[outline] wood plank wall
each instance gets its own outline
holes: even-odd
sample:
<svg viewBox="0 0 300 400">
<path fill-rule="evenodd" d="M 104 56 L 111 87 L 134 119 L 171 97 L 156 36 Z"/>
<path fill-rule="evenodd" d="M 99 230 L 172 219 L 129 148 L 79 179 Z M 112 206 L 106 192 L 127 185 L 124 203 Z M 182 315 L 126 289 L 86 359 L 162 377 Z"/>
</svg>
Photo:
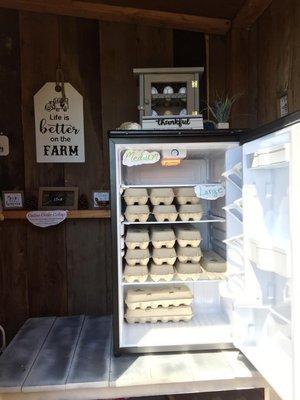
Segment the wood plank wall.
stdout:
<svg viewBox="0 0 300 400">
<path fill-rule="evenodd" d="M 300 110 L 300 2 L 292 0 L 273 0 L 271 4 L 253 26 L 248 30 L 235 29 L 230 32 L 228 39 L 229 65 L 228 69 L 229 89 L 230 93 L 242 93 L 243 97 L 234 108 L 232 116 L 232 126 L 251 127 L 259 126 L 272 121 L 279 117 L 278 103 L 280 95 L 287 92 L 289 101 L 289 112 Z"/>
<path fill-rule="evenodd" d="M 89 195 L 93 189 L 108 188 L 108 175 L 107 130 L 114 128 L 126 120 L 137 120 L 138 83 L 131 73 L 134 67 L 173 66 L 174 37 L 180 38 L 180 31 L 174 35 L 172 30 L 115 23 L 100 23 L 96 21 L 67 17 L 46 16 L 33 13 L 0 10 L 0 17 L 0 129 L 9 134 L 11 141 L 11 155 L 0 159 L 0 189 L 24 189 L 27 197 L 37 194 L 39 186 L 79 186 L 80 192 Z M 32 226 L 24 221 L 7 221 L 0 224 L 0 324 L 4 325 L 10 339 L 25 320 L 31 316 L 62 315 L 83 313 L 96 314 L 106 314 L 111 312 L 112 297 L 111 288 L 110 241 L 110 220 L 71 220 L 59 226 L 43 230 Z M 71 82 L 84 96 L 87 161 L 84 165 L 36 164 L 35 157 L 33 95 L 44 83 L 55 79 L 55 69 L 59 59 L 59 46 L 66 80 Z M 197 42 L 201 48 L 197 35 L 190 37 L 190 52 L 177 52 L 176 64 L 185 62 L 188 67 L 187 54 L 194 55 L 191 64 L 202 61 L 203 55 L 197 60 L 192 50 Z"/>
</svg>

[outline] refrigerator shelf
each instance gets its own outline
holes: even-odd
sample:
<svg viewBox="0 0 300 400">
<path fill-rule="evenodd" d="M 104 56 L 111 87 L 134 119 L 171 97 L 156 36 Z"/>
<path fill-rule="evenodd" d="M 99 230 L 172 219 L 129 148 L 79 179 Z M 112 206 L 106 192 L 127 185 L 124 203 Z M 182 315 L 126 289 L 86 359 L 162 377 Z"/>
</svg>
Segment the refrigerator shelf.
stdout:
<svg viewBox="0 0 300 400">
<path fill-rule="evenodd" d="M 222 173 L 222 176 L 225 178 L 240 190 L 242 191 L 242 176 L 240 172 L 239 165 L 242 163 L 239 163 L 229 170 Z"/>
<path fill-rule="evenodd" d="M 235 203 L 234 203 L 227 206 L 223 207 L 223 209 L 236 219 L 238 222 L 243 223 L 243 216 L 241 212 L 238 207 L 237 207 Z"/>
<path fill-rule="evenodd" d="M 279 168 L 286 167 L 288 164 L 290 156 L 289 155 L 289 144 L 284 143 L 280 145 L 269 148 L 263 149 L 256 152 L 248 155 L 249 163 L 251 169 L 264 169 Z"/>
<path fill-rule="evenodd" d="M 157 285 L 184 284 L 190 283 L 193 284 L 212 282 L 212 281 L 219 282 L 225 280 L 226 280 L 226 275 L 223 273 L 211 273 L 205 272 L 206 278 L 197 280 L 188 280 L 184 281 L 176 278 L 170 281 L 160 281 L 156 282 L 152 280 L 151 280 L 150 276 L 145 282 L 134 282 L 130 283 L 123 280 L 122 283 L 123 286 L 132 286 L 153 285 Z"/>
<path fill-rule="evenodd" d="M 125 225 L 139 225 L 158 224 L 162 224 L 160 225 L 169 224 L 167 225 L 176 224 L 194 224 L 203 223 L 222 222 L 226 222 L 226 219 L 221 217 L 210 215 L 212 216 L 204 216 L 202 220 L 196 221 L 183 221 L 179 220 L 173 221 L 168 221 L 160 222 L 155 220 L 153 215 L 150 215 L 150 220 L 149 220 L 145 222 L 131 222 L 124 220 L 122 223 Z"/>
<path fill-rule="evenodd" d="M 194 183 L 178 184 L 173 184 L 174 183 L 170 184 L 131 184 L 125 185 L 127 184 L 121 184 L 121 189 L 134 188 L 168 188 L 187 187 L 194 187 L 198 184 Z"/>
</svg>

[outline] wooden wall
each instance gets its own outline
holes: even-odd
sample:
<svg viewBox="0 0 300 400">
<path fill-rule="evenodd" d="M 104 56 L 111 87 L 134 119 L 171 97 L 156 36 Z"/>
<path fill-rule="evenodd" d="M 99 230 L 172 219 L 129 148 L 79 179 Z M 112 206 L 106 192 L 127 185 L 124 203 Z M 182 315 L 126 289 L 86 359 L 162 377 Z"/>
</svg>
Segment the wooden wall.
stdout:
<svg viewBox="0 0 300 400">
<path fill-rule="evenodd" d="M 173 34 L 171 30 L 112 23 L 104 23 L 83 19 L 40 15 L 31 13 L 0 10 L 0 31 L 0 129 L 10 136 L 11 154 L 0 159 L 0 189 L 24 189 L 27 197 L 37 194 L 39 186 L 78 186 L 81 192 L 89 196 L 93 189 L 108 188 L 107 130 L 114 128 L 126 120 L 137 120 L 137 83 L 132 74 L 133 67 L 169 66 L 173 64 Z M 10 339 L 28 316 L 62 315 L 83 313 L 96 314 L 110 314 L 112 305 L 110 250 L 110 220 L 72 220 L 53 228 L 39 229 L 23 221 L 8 221 L 0 224 L 0 323 L 5 327 Z M 60 54 L 66 80 L 71 82 L 84 96 L 86 164 L 36 164 L 35 159 L 35 148 L 33 94 L 46 82 L 55 80 L 55 70 Z"/>
<path fill-rule="evenodd" d="M 229 90 L 233 93 L 242 93 L 243 96 L 234 109 L 232 117 L 232 126 L 251 127 L 259 126 L 279 118 L 278 105 L 279 98 L 283 93 L 288 93 L 289 103 L 289 112 L 300 110 L 300 2 L 293 0 L 273 0 L 271 4 L 253 26 L 249 30 L 233 29 L 228 36 L 229 67 L 228 72 Z"/>
</svg>

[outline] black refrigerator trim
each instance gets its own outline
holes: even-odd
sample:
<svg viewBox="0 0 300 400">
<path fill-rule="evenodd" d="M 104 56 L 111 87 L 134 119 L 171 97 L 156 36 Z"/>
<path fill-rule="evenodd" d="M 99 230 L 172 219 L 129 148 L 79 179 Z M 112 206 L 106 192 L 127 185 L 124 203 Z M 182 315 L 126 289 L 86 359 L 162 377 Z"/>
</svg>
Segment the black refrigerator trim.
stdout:
<svg viewBox="0 0 300 400">
<path fill-rule="evenodd" d="M 288 127 L 300 122 L 300 111 L 295 112 L 288 115 L 266 124 L 253 130 L 247 131 L 240 137 L 240 143 L 243 144 L 262 137 L 272 133 Z"/>
</svg>

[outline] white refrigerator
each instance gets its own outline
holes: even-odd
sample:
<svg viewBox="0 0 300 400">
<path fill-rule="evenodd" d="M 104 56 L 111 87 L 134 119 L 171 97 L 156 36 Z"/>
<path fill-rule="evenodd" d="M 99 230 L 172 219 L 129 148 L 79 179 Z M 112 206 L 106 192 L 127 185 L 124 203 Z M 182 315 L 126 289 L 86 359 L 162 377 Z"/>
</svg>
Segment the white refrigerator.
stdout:
<svg viewBox="0 0 300 400">
<path fill-rule="evenodd" d="M 116 354 L 135 353 L 216 350 L 237 348 L 247 357 L 283 400 L 300 400 L 299 367 L 300 319 L 300 287 L 300 119 L 298 113 L 254 131 L 110 131 L 110 158 L 114 303 L 114 348 Z M 127 282 L 123 275 L 127 248 L 124 242 L 127 230 L 133 227 L 142 227 L 150 231 L 152 227 L 167 226 L 175 229 L 182 224 L 192 226 L 201 232 L 201 249 L 203 253 L 213 251 L 227 262 L 226 272 L 221 274 L 209 274 L 203 279 L 181 281 L 175 273 L 171 281 L 154 281 L 149 277 L 143 282 Z M 173 222 L 156 220 L 149 205 L 150 213 L 147 221 L 128 221 L 125 216 L 124 191 L 129 188 L 146 188 L 148 193 L 154 188 L 172 188 L 189 187 L 206 188 L 225 187 L 225 195 L 200 198 L 204 214 L 201 219 L 182 222 L 179 217 Z M 190 321 L 146 323 L 131 324 L 126 321 L 126 297 L 129 289 L 150 290 L 154 288 L 173 287 L 177 285 L 188 286 L 193 296 L 192 310 L 194 315 Z M 130 153 L 130 163 L 124 157 Z M 149 248 L 151 258 L 151 242 Z"/>
</svg>

